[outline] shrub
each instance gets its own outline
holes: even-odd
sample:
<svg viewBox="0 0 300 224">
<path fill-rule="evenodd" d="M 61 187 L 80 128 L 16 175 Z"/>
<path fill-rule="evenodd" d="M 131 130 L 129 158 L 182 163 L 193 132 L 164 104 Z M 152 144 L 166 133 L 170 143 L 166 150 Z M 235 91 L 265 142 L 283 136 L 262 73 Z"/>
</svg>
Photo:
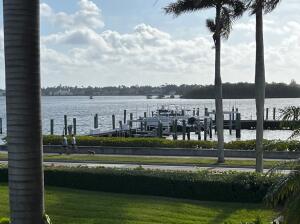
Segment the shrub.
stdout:
<svg viewBox="0 0 300 224">
<path fill-rule="evenodd" d="M 10 224 L 10 220 L 7 218 L 0 218 L 0 224 Z"/>
<path fill-rule="evenodd" d="M 217 143 L 214 141 L 199 141 L 193 140 L 189 141 L 175 140 L 176 141 L 158 138 L 132 138 L 110 137 L 101 137 L 81 136 L 77 136 L 77 144 L 80 146 L 106 146 L 129 147 L 144 147 L 177 148 L 198 148 L 209 149 L 216 148 Z M 288 141 L 276 140 L 264 140 L 264 146 L 266 151 L 300 151 L 300 141 L 292 140 Z M 255 150 L 255 140 L 247 140 L 243 141 L 234 141 L 225 143 L 225 149 Z M 44 137 L 44 145 L 61 145 L 62 140 L 62 136 L 54 136 L 48 135 Z M 70 138 L 68 142 L 71 142 Z"/>
<path fill-rule="evenodd" d="M 119 193 L 148 195 L 161 196 L 199 200 L 212 201 L 241 202 L 250 203 L 261 202 L 271 184 L 278 178 L 276 177 L 267 177 L 254 173 L 238 173 L 234 172 L 222 173 L 214 173 L 206 171 L 196 172 L 176 172 L 152 170 L 141 170 L 143 169 L 127 170 L 97 168 L 91 169 L 82 167 L 80 168 L 45 168 L 45 184 L 49 186 L 53 186 L 70 188 L 94 191 L 99 191 Z M 0 168 L 0 180 L 7 180 L 7 170 Z"/>
</svg>

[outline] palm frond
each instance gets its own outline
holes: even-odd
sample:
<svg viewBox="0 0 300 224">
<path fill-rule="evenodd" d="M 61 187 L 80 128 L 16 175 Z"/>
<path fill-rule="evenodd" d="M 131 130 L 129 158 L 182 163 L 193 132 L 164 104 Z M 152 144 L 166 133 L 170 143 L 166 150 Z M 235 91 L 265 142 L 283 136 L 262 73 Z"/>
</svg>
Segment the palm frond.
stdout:
<svg viewBox="0 0 300 224">
<path fill-rule="evenodd" d="M 248 10 L 249 10 L 251 15 L 255 14 L 259 8 L 262 8 L 264 13 L 266 14 L 272 12 L 277 6 L 281 1 L 282 0 L 244 0 L 246 5 L 247 5 Z"/>
<path fill-rule="evenodd" d="M 285 219 L 285 223 L 294 224 L 298 224 L 300 219 L 299 213 L 300 207 L 300 159 L 289 162 L 285 162 L 280 164 L 269 171 L 268 175 L 272 174 L 278 170 L 286 168 L 291 169 L 291 172 L 287 175 L 282 175 L 276 183 L 272 185 L 267 194 L 265 198 L 265 202 L 270 206 L 275 207 L 279 205 L 284 206 L 282 213 Z"/>
<path fill-rule="evenodd" d="M 173 14 L 174 16 L 178 16 L 184 13 L 192 12 L 196 11 L 210 8 L 215 7 L 214 1 L 208 0 L 177 0 L 177 2 L 171 3 L 166 7 L 164 9 L 165 13 L 168 14 Z"/>
<path fill-rule="evenodd" d="M 214 20 L 212 19 L 207 19 L 206 22 L 206 26 L 209 30 L 210 32 L 215 33 L 216 31 L 216 25 Z"/>
</svg>

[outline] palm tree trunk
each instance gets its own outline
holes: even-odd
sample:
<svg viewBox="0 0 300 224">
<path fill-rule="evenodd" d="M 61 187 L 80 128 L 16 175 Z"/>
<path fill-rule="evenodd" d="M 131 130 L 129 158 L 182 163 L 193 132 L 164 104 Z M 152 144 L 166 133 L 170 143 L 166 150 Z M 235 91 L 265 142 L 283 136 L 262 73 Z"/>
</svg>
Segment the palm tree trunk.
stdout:
<svg viewBox="0 0 300 224">
<path fill-rule="evenodd" d="M 10 201 L 10 212 L 12 224 L 43 224 L 44 204 L 42 154 L 41 110 L 40 74 L 39 17 L 39 0 L 3 0 L 4 18 L 4 34 L 6 81 L 7 128 L 8 148 L 9 189 Z"/>
<path fill-rule="evenodd" d="M 256 58 L 255 81 L 255 86 L 256 108 L 257 114 L 256 137 L 256 172 L 263 172 L 263 148 L 264 114 L 265 90 L 265 76 L 264 55 L 264 51 L 263 28 L 263 11 L 261 6 L 256 13 Z"/>
<path fill-rule="evenodd" d="M 224 129 L 223 131 L 224 121 L 223 111 L 222 90 L 221 69 L 221 44 L 220 29 L 220 25 L 219 23 L 220 19 L 221 7 L 217 5 L 216 10 L 216 25 L 217 27 L 214 39 L 215 43 L 215 96 L 216 118 L 216 123 L 218 142 L 217 146 L 218 152 L 218 161 L 219 163 L 223 163 L 225 161 L 224 156 Z"/>
</svg>

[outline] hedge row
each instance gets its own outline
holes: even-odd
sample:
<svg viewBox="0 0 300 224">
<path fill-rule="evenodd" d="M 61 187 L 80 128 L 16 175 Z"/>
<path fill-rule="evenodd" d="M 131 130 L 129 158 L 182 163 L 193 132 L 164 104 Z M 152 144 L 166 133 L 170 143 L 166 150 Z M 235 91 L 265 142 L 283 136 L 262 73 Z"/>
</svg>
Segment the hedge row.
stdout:
<svg viewBox="0 0 300 224">
<path fill-rule="evenodd" d="M 77 144 L 80 146 L 107 146 L 130 147 L 155 147 L 178 148 L 197 148 L 209 149 L 216 148 L 217 144 L 215 141 L 197 141 L 193 140 L 189 141 L 176 140 L 176 141 L 164 139 L 156 138 L 131 138 L 109 137 L 99 137 L 81 136 L 77 136 Z M 300 141 L 296 141 L 268 140 L 264 140 L 265 151 L 300 151 Z M 245 141 L 233 141 L 225 144 L 225 148 L 228 149 L 255 150 L 255 140 L 247 140 Z M 44 145 L 60 145 L 62 142 L 62 136 L 49 136 L 44 136 Z"/>
<path fill-rule="evenodd" d="M 160 196 L 200 200 L 211 201 L 239 202 L 252 203 L 261 202 L 271 184 L 275 182 L 278 177 L 268 177 L 253 173 L 213 173 L 206 171 L 196 172 L 187 172 L 153 171 L 140 169 L 130 170 L 109 169 L 99 168 L 92 169 L 84 168 L 46 168 L 45 173 L 45 184 L 49 186 L 63 187 L 93 191 L 99 191 L 121 193 Z M 0 182 L 7 182 L 7 169 L 2 168 L 0 171 Z"/>
</svg>

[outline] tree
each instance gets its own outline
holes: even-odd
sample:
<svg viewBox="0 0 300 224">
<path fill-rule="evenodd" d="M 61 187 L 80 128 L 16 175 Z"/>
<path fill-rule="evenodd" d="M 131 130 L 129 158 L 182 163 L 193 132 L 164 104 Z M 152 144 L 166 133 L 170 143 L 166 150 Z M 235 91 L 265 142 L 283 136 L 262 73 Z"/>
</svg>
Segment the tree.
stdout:
<svg viewBox="0 0 300 224">
<path fill-rule="evenodd" d="M 238 0 L 177 0 L 177 2 L 169 4 L 164 10 L 168 14 L 172 14 L 178 16 L 184 13 L 198 11 L 206 9 L 215 9 L 215 19 L 207 19 L 206 25 L 210 32 L 214 34 L 212 36 L 214 41 L 215 53 L 215 95 L 216 117 L 216 121 L 218 141 L 218 162 L 224 162 L 224 132 L 223 127 L 224 123 L 223 106 L 222 84 L 221 73 L 221 38 L 228 39 L 232 26 L 233 21 L 242 16 L 245 9 L 245 5 L 242 1 Z"/>
<path fill-rule="evenodd" d="M 281 0 L 246 0 L 249 9 L 252 15 L 256 14 L 256 54 L 255 77 L 255 88 L 256 110 L 257 117 L 256 134 L 256 172 L 263 172 L 263 142 L 264 120 L 264 115 L 265 93 L 265 74 L 264 51 L 263 24 L 263 14 L 269 13 L 273 11 Z"/>
<path fill-rule="evenodd" d="M 11 222 L 14 224 L 43 224 L 44 202 L 43 172 L 42 163 L 42 143 L 41 120 L 40 59 L 39 22 L 39 0 L 3 0 L 4 20 L 4 36 L 5 58 L 6 84 L 7 126 L 8 152 L 9 188 Z"/>
<path fill-rule="evenodd" d="M 269 190 L 265 198 L 265 202 L 269 205 L 273 207 L 277 207 L 278 206 L 283 207 L 282 214 L 284 219 L 284 223 L 289 224 L 300 224 L 300 212 L 299 214 L 300 208 L 300 160 L 296 160 L 298 161 L 288 162 L 284 163 L 277 166 L 270 171 L 271 174 L 279 170 L 288 169 L 292 171 L 287 175 L 281 175 L 278 180 Z"/>
<path fill-rule="evenodd" d="M 293 131 L 293 132 L 289 139 L 291 139 L 299 136 L 300 134 L 299 120 L 300 116 L 300 107 L 293 106 L 289 106 L 282 109 L 280 109 L 280 117 L 282 120 L 282 125 L 284 125 L 291 128 Z"/>
</svg>

